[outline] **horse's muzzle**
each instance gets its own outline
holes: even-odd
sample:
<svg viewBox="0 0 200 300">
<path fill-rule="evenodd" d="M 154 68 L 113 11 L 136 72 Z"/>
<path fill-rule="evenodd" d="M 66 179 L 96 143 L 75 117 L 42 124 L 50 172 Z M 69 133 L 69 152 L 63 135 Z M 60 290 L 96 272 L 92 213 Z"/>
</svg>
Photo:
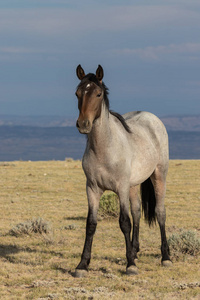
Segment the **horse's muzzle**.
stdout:
<svg viewBox="0 0 200 300">
<path fill-rule="evenodd" d="M 87 134 L 91 131 L 92 127 L 92 125 L 90 121 L 89 120 L 85 120 L 81 121 L 78 119 L 76 123 L 76 127 L 78 128 L 79 132 L 83 134 Z"/>
</svg>

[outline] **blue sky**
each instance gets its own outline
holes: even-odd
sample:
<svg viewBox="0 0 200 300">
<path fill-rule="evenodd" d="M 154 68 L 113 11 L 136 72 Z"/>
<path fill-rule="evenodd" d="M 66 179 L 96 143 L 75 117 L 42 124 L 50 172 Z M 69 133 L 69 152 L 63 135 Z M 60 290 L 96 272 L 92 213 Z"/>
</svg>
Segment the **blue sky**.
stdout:
<svg viewBox="0 0 200 300">
<path fill-rule="evenodd" d="M 103 66 L 105 75 L 104 80 L 110 91 L 111 109 L 121 113 L 134 110 L 144 110 L 153 112 L 159 116 L 170 115 L 199 114 L 200 110 L 200 0 L 151 1 L 87 0 L 83 1 L 73 0 L 0 0 L 0 114 L 25 115 L 51 115 L 74 116 L 78 114 L 75 89 L 79 82 L 75 73 L 76 67 L 80 62 L 86 73 L 95 71 L 99 63 Z"/>
</svg>

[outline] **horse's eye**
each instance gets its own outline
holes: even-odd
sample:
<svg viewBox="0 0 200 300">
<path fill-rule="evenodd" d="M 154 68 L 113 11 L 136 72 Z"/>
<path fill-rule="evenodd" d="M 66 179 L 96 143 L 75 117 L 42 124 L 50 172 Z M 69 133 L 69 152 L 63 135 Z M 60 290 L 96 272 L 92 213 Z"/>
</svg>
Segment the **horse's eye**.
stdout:
<svg viewBox="0 0 200 300">
<path fill-rule="evenodd" d="M 97 94 L 97 97 L 101 97 L 102 93 L 98 93 L 100 94 Z"/>
</svg>

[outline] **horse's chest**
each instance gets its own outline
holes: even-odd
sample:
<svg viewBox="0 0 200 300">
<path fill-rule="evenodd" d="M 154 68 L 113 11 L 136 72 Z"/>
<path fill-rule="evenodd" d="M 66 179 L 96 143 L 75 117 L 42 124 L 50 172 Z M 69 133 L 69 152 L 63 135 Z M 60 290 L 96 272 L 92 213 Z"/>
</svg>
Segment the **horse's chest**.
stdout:
<svg viewBox="0 0 200 300">
<path fill-rule="evenodd" d="M 122 165 L 119 161 L 114 163 L 109 163 L 111 162 L 106 160 L 102 162 L 100 162 L 96 160 L 94 161 L 86 160 L 84 161 L 83 162 L 83 168 L 87 178 L 88 179 L 92 182 L 93 182 L 103 189 L 106 190 L 118 191 L 118 189 L 121 179 L 123 175 L 123 170 Z"/>
</svg>

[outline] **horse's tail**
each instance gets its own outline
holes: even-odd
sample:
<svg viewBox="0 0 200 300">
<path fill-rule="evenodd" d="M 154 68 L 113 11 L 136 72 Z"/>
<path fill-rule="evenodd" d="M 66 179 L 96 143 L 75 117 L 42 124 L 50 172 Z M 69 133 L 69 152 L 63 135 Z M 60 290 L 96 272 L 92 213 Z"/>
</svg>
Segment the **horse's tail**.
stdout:
<svg viewBox="0 0 200 300">
<path fill-rule="evenodd" d="M 142 183 L 140 188 L 141 194 L 142 204 L 142 208 L 144 215 L 145 219 L 149 224 L 149 226 L 154 225 L 152 224 L 156 223 L 156 215 L 155 211 L 156 201 L 154 188 L 150 178 L 147 179 L 147 180 Z"/>
</svg>

